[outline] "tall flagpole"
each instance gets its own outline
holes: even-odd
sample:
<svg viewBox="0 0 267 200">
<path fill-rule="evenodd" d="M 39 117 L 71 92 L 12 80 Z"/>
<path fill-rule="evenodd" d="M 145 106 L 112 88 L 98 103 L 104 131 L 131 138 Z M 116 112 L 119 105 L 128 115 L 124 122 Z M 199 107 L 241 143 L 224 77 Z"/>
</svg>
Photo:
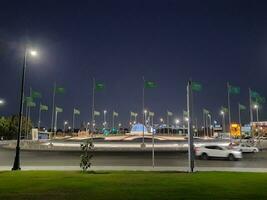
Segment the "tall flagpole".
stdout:
<svg viewBox="0 0 267 200">
<path fill-rule="evenodd" d="M 41 103 L 40 101 L 39 111 L 38 124 L 38 131 L 40 129 L 41 119 Z"/>
<path fill-rule="evenodd" d="M 206 128 L 205 117 L 205 113 L 203 108 L 203 126 L 204 138 L 206 135 Z"/>
<path fill-rule="evenodd" d="M 229 82 L 227 82 L 227 86 L 228 100 L 228 110 L 229 124 L 229 128 L 230 130 L 231 120 L 231 112 L 230 97 L 230 90 L 229 92 L 230 87 Z"/>
<path fill-rule="evenodd" d="M 250 121 L 252 124 L 253 120 L 253 112 L 252 103 L 251 92 L 251 88 L 249 88 L 249 97 L 250 111 Z"/>
<path fill-rule="evenodd" d="M 240 126 L 242 126 L 241 123 L 241 114 L 240 103 L 238 103 L 238 118 Z"/>
<path fill-rule="evenodd" d="M 93 86 L 92 101 L 92 124 L 91 122 L 92 129 L 91 138 L 93 141 L 93 137 L 95 122 L 94 114 L 95 110 L 95 78 L 93 78 Z"/>
<path fill-rule="evenodd" d="M 114 131 L 114 111 L 113 109 L 113 113 L 112 124 L 112 128 Z"/>
<path fill-rule="evenodd" d="M 142 104 L 143 110 L 142 109 L 143 119 L 143 129 L 142 138 L 142 142 L 141 147 L 143 147 L 144 149 L 145 145 L 144 137 L 145 127 L 145 111 L 144 113 L 145 107 L 145 79 L 143 75 L 143 95 L 142 102 L 143 106 Z"/>
<path fill-rule="evenodd" d="M 193 105 L 192 98 L 192 84 L 191 79 L 188 83 L 187 88 L 187 103 L 188 121 L 188 154 L 189 168 L 189 172 L 194 172 L 194 142 L 192 124 L 192 103 Z"/>
<path fill-rule="evenodd" d="M 55 112 L 55 116 L 54 129 L 55 130 L 57 131 L 57 116 L 58 112 L 56 110 Z"/>
<path fill-rule="evenodd" d="M 74 127 L 75 123 L 74 125 L 75 121 L 75 117 L 74 108 L 73 111 L 72 122 L 72 126 L 73 128 L 72 129 L 74 134 L 75 128 Z"/>
<path fill-rule="evenodd" d="M 52 135 L 54 132 L 54 122 L 55 108 L 55 97 L 56 93 L 55 95 L 56 91 L 56 81 L 54 84 L 53 93 L 52 106 L 52 110 L 51 125 L 51 129 Z"/>
</svg>

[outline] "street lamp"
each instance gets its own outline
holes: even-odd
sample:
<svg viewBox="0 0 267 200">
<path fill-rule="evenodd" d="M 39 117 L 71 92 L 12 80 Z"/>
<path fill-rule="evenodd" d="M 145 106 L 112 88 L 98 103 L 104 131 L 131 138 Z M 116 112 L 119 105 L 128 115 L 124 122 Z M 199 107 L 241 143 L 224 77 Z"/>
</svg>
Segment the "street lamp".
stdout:
<svg viewBox="0 0 267 200">
<path fill-rule="evenodd" d="M 66 131 L 66 126 L 68 123 L 68 121 L 64 121 L 64 134 Z"/>
<path fill-rule="evenodd" d="M 175 120 L 176 127 L 177 129 L 179 122 L 180 124 L 180 120 L 178 119 Z"/>
<path fill-rule="evenodd" d="M 222 115 L 222 132 L 225 132 L 225 112 L 223 110 L 219 113 Z"/>
<path fill-rule="evenodd" d="M 255 103 L 254 108 L 256 111 L 257 123 L 259 120 L 259 106 L 260 105 L 256 104 Z"/>
<path fill-rule="evenodd" d="M 104 123 L 103 124 L 105 130 L 106 127 L 106 118 L 107 110 L 105 110 L 103 111 L 104 115 Z"/>
<path fill-rule="evenodd" d="M 4 99 L 0 99 L 0 106 L 4 106 L 6 102 L 5 101 Z"/>
<path fill-rule="evenodd" d="M 14 162 L 12 169 L 13 170 L 20 170 L 20 142 L 22 126 L 23 105 L 24 93 L 25 77 L 26 73 L 27 61 L 28 54 L 29 55 L 33 57 L 37 56 L 37 51 L 33 50 L 31 50 L 26 47 L 24 53 L 23 66 L 22 71 L 22 75 L 20 93 L 20 102 L 19 119 L 19 127 L 17 137 L 16 152 Z"/>
</svg>

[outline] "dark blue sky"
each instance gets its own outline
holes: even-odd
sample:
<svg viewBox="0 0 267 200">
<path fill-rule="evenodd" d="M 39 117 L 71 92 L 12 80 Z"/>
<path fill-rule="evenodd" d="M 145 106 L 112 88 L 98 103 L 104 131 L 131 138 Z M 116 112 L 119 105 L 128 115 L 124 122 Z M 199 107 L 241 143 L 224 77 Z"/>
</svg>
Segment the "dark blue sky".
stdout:
<svg viewBox="0 0 267 200">
<path fill-rule="evenodd" d="M 186 104 L 186 81 L 190 78 L 203 83 L 203 92 L 196 94 L 195 99 L 195 110 L 198 114 L 199 121 L 202 121 L 201 112 L 203 107 L 212 111 L 214 117 L 218 119 L 219 107 L 227 104 L 226 81 L 241 88 L 241 94 L 232 98 L 233 119 L 237 121 L 237 102 L 248 106 L 248 87 L 251 87 L 266 97 L 267 53 L 267 4 L 263 1 L 244 0 L 228 1 L 175 1 L 171 0 L 153 1 L 57 1 L 10 1 L 1 1 L 0 16 L 0 66 L 1 70 L 0 79 L 0 97 L 7 99 L 7 105 L 0 110 L 1 114 L 8 115 L 18 113 L 20 77 L 22 68 L 22 47 L 27 38 L 29 44 L 38 49 L 40 54 L 39 59 L 29 59 L 27 75 L 27 93 L 30 86 L 44 94 L 42 102 L 51 106 L 52 100 L 52 89 L 54 81 L 66 88 L 66 94 L 57 98 L 57 105 L 64 108 L 64 112 L 59 116 L 59 126 L 66 120 L 71 121 L 73 106 L 78 107 L 82 112 L 78 122 L 90 120 L 92 85 L 92 76 L 106 84 L 106 90 L 96 95 L 96 109 L 100 111 L 108 109 L 110 116 L 113 109 L 120 113 L 119 120 L 125 124 L 129 117 L 129 110 L 141 113 L 142 105 L 142 75 L 148 80 L 156 81 L 159 88 L 147 91 L 146 100 L 146 107 L 156 113 L 157 119 L 166 116 L 166 110 L 170 110 L 181 118 L 182 112 Z M 50 124 L 51 112 L 43 114 L 45 126 Z M 263 113 L 267 110 L 263 107 L 260 114 L 264 120 L 267 116 Z M 244 120 L 248 121 L 248 111 L 244 111 L 243 116 Z M 37 119 L 37 108 L 33 112 L 35 122 Z"/>
</svg>

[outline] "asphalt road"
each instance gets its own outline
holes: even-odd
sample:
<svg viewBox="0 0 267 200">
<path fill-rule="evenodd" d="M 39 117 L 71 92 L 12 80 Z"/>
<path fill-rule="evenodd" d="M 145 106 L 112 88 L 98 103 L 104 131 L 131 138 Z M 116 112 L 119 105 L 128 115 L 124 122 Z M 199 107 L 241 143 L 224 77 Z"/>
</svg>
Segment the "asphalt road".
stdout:
<svg viewBox="0 0 267 200">
<path fill-rule="evenodd" d="M 21 151 L 21 165 L 24 166 L 78 166 L 80 159 L 80 152 L 54 152 L 32 151 Z M 95 152 L 92 162 L 93 166 L 151 166 L 151 152 L 114 152 L 110 153 L 106 152 Z M 249 154 L 244 154 L 243 159 L 238 161 L 216 160 L 196 160 L 196 167 L 226 167 L 249 168 L 267 168 L 267 152 L 266 151 L 262 152 Z M 186 167 L 188 163 L 187 158 L 187 153 L 177 152 L 155 152 L 155 166 L 168 167 L 166 166 L 173 167 L 175 166 L 180 167 Z M 0 147 L 0 166 L 12 166 L 15 152 L 16 151 L 12 150 L 4 149 Z"/>
</svg>

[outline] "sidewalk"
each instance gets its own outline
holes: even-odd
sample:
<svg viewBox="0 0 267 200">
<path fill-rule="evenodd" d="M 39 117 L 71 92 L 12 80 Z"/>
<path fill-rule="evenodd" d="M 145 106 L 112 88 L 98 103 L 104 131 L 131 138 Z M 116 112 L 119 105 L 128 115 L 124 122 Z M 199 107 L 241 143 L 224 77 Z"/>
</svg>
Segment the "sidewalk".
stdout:
<svg viewBox="0 0 267 200">
<path fill-rule="evenodd" d="M 188 172 L 188 168 L 186 167 L 156 167 L 154 168 L 150 166 L 94 166 L 88 171 L 145 171 L 149 172 L 150 171 L 171 172 L 171 171 L 176 172 Z M 267 173 L 267 168 L 240 168 L 218 167 L 197 167 L 196 166 L 195 171 L 204 172 L 214 171 L 219 172 L 246 172 L 263 173 L 261 172 Z M 22 166 L 22 170 L 25 171 L 49 171 L 53 170 L 58 171 L 79 171 L 81 170 L 79 166 Z M 0 171 L 11 171 L 12 166 L 0 166 Z"/>
</svg>

